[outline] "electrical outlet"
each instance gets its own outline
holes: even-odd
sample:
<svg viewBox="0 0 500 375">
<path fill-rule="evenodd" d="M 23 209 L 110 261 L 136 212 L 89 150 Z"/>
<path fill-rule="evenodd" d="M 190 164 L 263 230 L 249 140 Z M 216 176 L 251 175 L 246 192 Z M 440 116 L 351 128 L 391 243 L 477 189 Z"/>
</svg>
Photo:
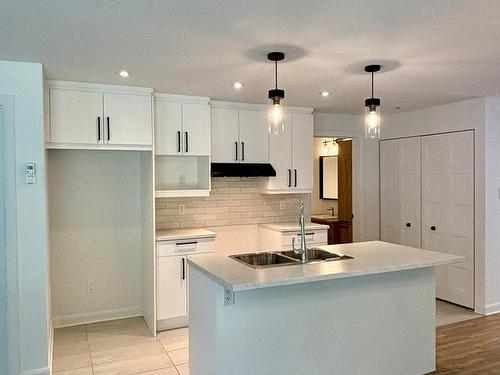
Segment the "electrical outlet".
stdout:
<svg viewBox="0 0 500 375">
<path fill-rule="evenodd" d="M 182 215 L 183 214 L 185 214 L 185 204 L 178 204 L 178 213 Z"/>
<path fill-rule="evenodd" d="M 278 202 L 280 203 L 280 210 L 285 210 L 286 208 L 286 203 L 287 202 L 283 201 Z"/>
<path fill-rule="evenodd" d="M 186 176 L 184 175 L 179 175 L 179 184 L 182 186 L 184 186 L 186 182 Z"/>
<path fill-rule="evenodd" d="M 87 281 L 87 292 L 90 294 L 95 294 L 96 292 L 96 286 L 95 281 Z"/>
</svg>

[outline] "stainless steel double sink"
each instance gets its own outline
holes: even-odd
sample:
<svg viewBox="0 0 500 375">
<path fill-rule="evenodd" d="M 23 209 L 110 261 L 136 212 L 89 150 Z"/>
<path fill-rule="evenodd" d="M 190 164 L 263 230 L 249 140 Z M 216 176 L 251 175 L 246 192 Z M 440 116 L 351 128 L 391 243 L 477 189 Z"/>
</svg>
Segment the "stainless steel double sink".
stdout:
<svg viewBox="0 0 500 375">
<path fill-rule="evenodd" d="M 279 252 L 269 251 L 271 252 L 249 253 L 245 254 L 231 255 L 230 258 L 248 266 L 256 269 L 296 265 L 303 264 L 301 260 L 301 254 L 298 254 L 293 251 L 283 251 Z M 307 260 L 306 264 L 351 259 L 353 258 L 346 255 L 333 253 L 317 248 L 307 249 Z"/>
</svg>

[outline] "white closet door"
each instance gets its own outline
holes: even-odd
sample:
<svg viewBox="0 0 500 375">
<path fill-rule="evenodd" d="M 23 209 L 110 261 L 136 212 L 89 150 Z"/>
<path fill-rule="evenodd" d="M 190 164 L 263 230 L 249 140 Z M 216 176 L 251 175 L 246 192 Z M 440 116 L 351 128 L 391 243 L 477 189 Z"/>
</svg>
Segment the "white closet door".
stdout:
<svg viewBox="0 0 500 375">
<path fill-rule="evenodd" d="M 421 141 L 420 137 L 401 139 L 399 142 L 399 197 L 399 236 L 401 245 L 421 248 Z"/>
<path fill-rule="evenodd" d="M 399 216 L 399 148 L 400 140 L 380 141 L 380 199 L 381 221 L 381 240 L 383 241 L 400 244 Z"/>
<path fill-rule="evenodd" d="M 437 268 L 436 277 L 436 297 L 470 308 L 474 307 L 474 179 L 474 165 L 473 132 L 467 132 L 457 133 L 429 136 L 422 138 L 422 242 L 423 248 L 464 256 L 466 262 Z"/>
</svg>

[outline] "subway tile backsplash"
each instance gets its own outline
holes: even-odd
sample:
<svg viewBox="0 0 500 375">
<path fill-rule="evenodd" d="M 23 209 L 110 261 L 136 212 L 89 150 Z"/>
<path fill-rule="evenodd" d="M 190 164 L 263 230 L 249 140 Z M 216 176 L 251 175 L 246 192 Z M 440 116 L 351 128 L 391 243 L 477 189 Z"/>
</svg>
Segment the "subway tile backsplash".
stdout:
<svg viewBox="0 0 500 375">
<path fill-rule="evenodd" d="M 212 190 L 209 197 L 177 198 L 156 198 L 156 229 L 162 229 L 223 226 L 228 225 L 237 225 L 295 221 L 298 220 L 298 204 L 302 198 L 301 194 L 268 195 L 259 193 L 261 178 L 229 178 L 220 177 L 212 179 Z M 179 203 L 185 206 L 183 214 L 179 214 Z M 279 208 L 282 200 L 285 204 L 284 209 Z"/>
</svg>

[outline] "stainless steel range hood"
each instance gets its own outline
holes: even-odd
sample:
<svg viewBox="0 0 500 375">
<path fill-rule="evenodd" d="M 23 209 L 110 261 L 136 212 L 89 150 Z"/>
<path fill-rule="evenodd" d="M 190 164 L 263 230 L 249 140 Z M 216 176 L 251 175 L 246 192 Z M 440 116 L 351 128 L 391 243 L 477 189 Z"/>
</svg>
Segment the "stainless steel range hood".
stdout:
<svg viewBox="0 0 500 375">
<path fill-rule="evenodd" d="M 211 176 L 214 177 L 276 177 L 276 171 L 271 164 L 267 163 L 211 163 Z"/>
</svg>

